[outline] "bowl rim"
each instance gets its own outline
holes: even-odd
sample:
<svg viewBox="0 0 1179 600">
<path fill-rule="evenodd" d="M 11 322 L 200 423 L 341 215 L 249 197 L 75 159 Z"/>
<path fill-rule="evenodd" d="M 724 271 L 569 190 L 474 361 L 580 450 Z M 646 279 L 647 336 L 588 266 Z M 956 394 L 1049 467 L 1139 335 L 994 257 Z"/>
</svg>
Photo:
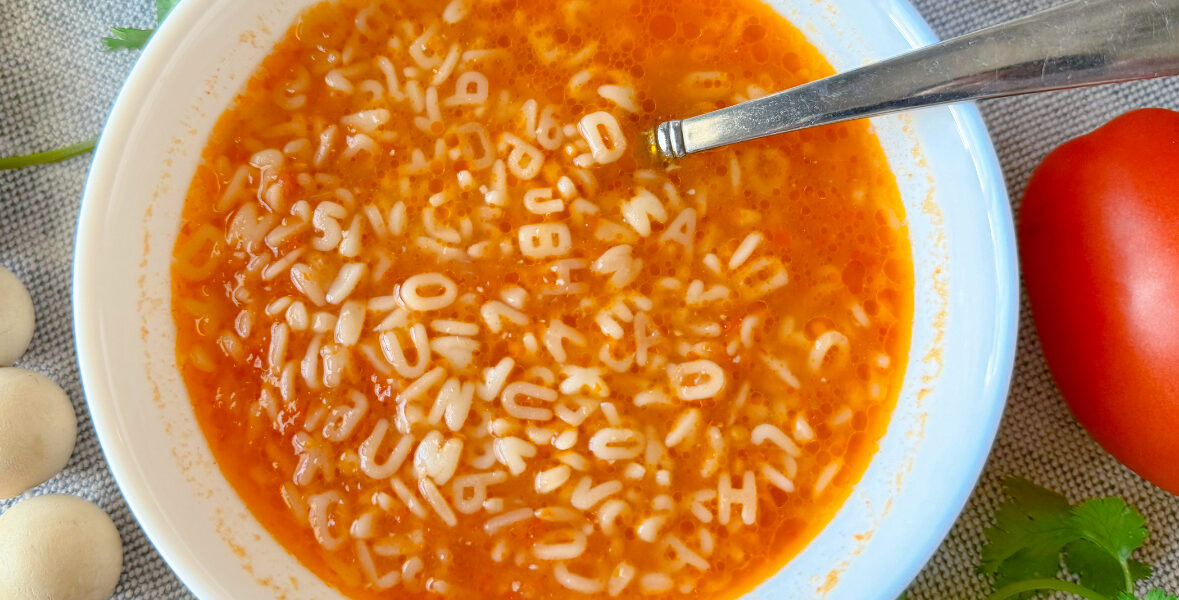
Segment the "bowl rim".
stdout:
<svg viewBox="0 0 1179 600">
<path fill-rule="evenodd" d="M 150 84 L 171 63 L 171 52 L 179 45 L 186 31 L 185 26 L 198 18 L 207 5 L 199 2 L 181 2 L 151 39 L 116 98 L 92 160 L 83 195 L 75 239 L 72 296 L 76 354 L 87 405 L 105 460 L 128 506 L 154 549 L 196 597 L 213 597 L 216 577 L 167 543 L 172 527 L 147 501 L 150 486 L 144 474 L 136 468 L 133 454 L 118 434 L 117 419 L 108 402 L 114 397 L 110 375 L 101 367 L 102 346 L 95 315 L 84 309 L 91 289 L 101 284 L 87 272 L 87 252 L 98 235 L 96 190 L 110 190 L 121 147 L 127 143 L 135 115 L 128 109 L 141 103 Z M 989 403 L 978 428 L 985 433 L 978 437 L 972 463 L 964 465 L 951 494 L 954 500 L 928 513 L 932 522 L 923 538 L 913 540 L 916 548 L 894 566 L 888 581 L 879 582 L 880 598 L 894 598 L 910 583 L 937 550 L 965 506 L 979 480 L 997 435 L 1011 381 L 1017 345 L 1019 306 L 1019 278 L 1012 210 L 997 154 L 977 106 L 973 102 L 947 106 L 975 164 L 983 194 L 989 202 L 986 208 L 995 244 L 994 264 L 999 296 L 996 306 L 996 328 L 998 338 L 991 364 L 998 369 L 979 396 Z M 909 0 L 868 0 L 882 8 L 912 49 L 935 43 L 940 39 Z"/>
<path fill-rule="evenodd" d="M 999 368 L 994 377 L 987 378 L 988 385 L 979 395 L 990 402 L 984 419 L 978 423 L 985 435 L 979 437 L 971 464 L 963 465 L 963 471 L 970 475 L 959 479 L 953 494 L 955 501 L 945 503 L 940 510 L 931 510 L 929 518 L 937 523 L 927 529 L 928 535 L 918 543 L 925 544 L 924 551 L 909 552 L 908 559 L 899 561 L 892 581 L 882 586 L 881 600 L 899 598 L 939 549 L 963 511 L 980 481 L 998 435 L 1012 383 L 1019 336 L 1020 308 L 1020 271 L 1014 225 L 1014 213 L 1001 164 L 988 129 L 976 101 L 947 105 L 974 161 L 984 195 L 989 201 L 986 211 L 989 218 L 996 252 L 994 258 L 999 296 L 996 305 L 996 331 L 1003 337 L 992 356 L 992 367 Z M 915 49 L 943 41 L 910 0 L 879 0 L 893 17 L 892 23 Z"/>
</svg>

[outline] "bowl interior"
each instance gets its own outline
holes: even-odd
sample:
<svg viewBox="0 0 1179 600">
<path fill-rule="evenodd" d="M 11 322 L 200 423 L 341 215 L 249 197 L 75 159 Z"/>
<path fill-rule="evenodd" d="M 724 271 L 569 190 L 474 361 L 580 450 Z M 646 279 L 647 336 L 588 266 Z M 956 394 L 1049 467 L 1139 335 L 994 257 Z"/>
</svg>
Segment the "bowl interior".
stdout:
<svg viewBox="0 0 1179 600">
<path fill-rule="evenodd" d="M 114 475 L 148 536 L 194 594 L 205 599 L 261 598 L 340 598 L 286 553 L 251 516 L 219 472 L 197 426 L 173 357 L 175 333 L 170 310 L 169 266 L 184 195 L 212 125 L 297 14 L 314 0 L 191 0 L 181 3 L 145 51 L 117 102 L 95 158 L 82 207 L 75 259 L 74 306 L 81 372 L 95 426 Z M 963 506 L 979 474 L 995 434 L 1008 387 L 1015 343 L 1017 281 L 1011 215 L 995 155 L 976 109 L 959 105 L 873 120 L 898 181 L 909 221 L 917 285 L 912 348 L 898 407 L 870 467 L 834 520 L 799 556 L 748 596 L 754 598 L 894 599 L 932 553 Z M 932 33 L 906 0 L 768 0 L 772 6 L 803 31 L 838 70 L 845 70 L 934 41 Z"/>
</svg>

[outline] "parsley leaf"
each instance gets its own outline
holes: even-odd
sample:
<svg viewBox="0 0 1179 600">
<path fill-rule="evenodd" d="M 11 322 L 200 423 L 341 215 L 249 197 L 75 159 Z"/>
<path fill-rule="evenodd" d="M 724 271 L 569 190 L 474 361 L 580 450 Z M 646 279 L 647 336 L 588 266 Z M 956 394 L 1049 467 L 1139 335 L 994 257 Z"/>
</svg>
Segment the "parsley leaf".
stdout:
<svg viewBox="0 0 1179 600">
<path fill-rule="evenodd" d="M 102 41 L 105 45 L 108 51 L 131 49 L 139 49 L 143 47 L 155 29 L 145 29 L 125 27 L 110 27 L 111 36 L 103 37 Z"/>
</svg>

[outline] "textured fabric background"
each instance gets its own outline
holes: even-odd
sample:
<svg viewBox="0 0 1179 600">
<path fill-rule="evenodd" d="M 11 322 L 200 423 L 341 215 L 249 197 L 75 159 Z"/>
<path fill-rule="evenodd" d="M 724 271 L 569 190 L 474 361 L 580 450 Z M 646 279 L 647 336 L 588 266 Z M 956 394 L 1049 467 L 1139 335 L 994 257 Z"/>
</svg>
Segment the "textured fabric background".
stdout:
<svg viewBox="0 0 1179 600">
<path fill-rule="evenodd" d="M 0 263 L 15 272 L 28 286 L 36 302 L 38 326 L 33 344 L 19 365 L 54 377 L 72 397 L 79 416 L 79 444 L 65 472 L 31 493 L 68 492 L 89 498 L 110 513 L 121 530 L 126 551 L 125 568 L 115 598 L 175 599 L 192 597 L 154 551 L 128 511 L 104 463 L 86 411 L 75 360 L 71 322 L 70 291 L 73 240 L 78 207 L 89 159 L 81 156 L 64 163 L 17 171 L 0 171 Z M 1100 450 L 1069 416 L 1044 365 L 1028 310 L 1025 304 L 1013 384 L 1005 418 L 986 471 L 967 509 L 910 591 L 912 600 L 983 598 L 987 583 L 973 573 L 987 520 L 997 504 L 1000 478 L 1017 474 L 1066 493 L 1074 500 L 1100 495 L 1122 495 L 1142 510 L 1153 530 L 1142 558 L 1158 568 L 1154 582 L 1179 592 L 1179 500 L 1144 482 Z M 104 54 L 99 39 L 108 25 L 149 26 L 153 20 L 150 0 L 0 0 L 0 156 L 52 148 L 90 137 L 99 131 L 111 104 L 136 55 L 131 52 Z M 1016 207 L 1032 168 L 1054 146 L 1134 107 L 1159 106 L 1179 109 L 1179 79 L 987 102 L 983 107 Z M 952 36 L 1052 5 L 1054 0 L 917 0 L 917 6 L 941 37 Z M 13 503 L 0 501 L 0 513 Z"/>
</svg>

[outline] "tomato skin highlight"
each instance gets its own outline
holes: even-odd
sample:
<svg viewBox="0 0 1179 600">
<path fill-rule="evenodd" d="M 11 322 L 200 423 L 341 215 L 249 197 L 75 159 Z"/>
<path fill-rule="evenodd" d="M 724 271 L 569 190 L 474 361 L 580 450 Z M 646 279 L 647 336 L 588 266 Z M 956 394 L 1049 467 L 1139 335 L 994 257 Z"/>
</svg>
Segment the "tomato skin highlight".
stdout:
<svg viewBox="0 0 1179 600">
<path fill-rule="evenodd" d="M 1121 462 L 1165 490 L 1179 496 L 1179 113 L 1162 109 L 1146 109 L 1125 114 L 1093 132 L 1066 143 L 1050 153 L 1033 174 L 1022 204 L 1019 240 L 1025 284 L 1046 362 L 1070 410 L 1092 437 Z"/>
</svg>

